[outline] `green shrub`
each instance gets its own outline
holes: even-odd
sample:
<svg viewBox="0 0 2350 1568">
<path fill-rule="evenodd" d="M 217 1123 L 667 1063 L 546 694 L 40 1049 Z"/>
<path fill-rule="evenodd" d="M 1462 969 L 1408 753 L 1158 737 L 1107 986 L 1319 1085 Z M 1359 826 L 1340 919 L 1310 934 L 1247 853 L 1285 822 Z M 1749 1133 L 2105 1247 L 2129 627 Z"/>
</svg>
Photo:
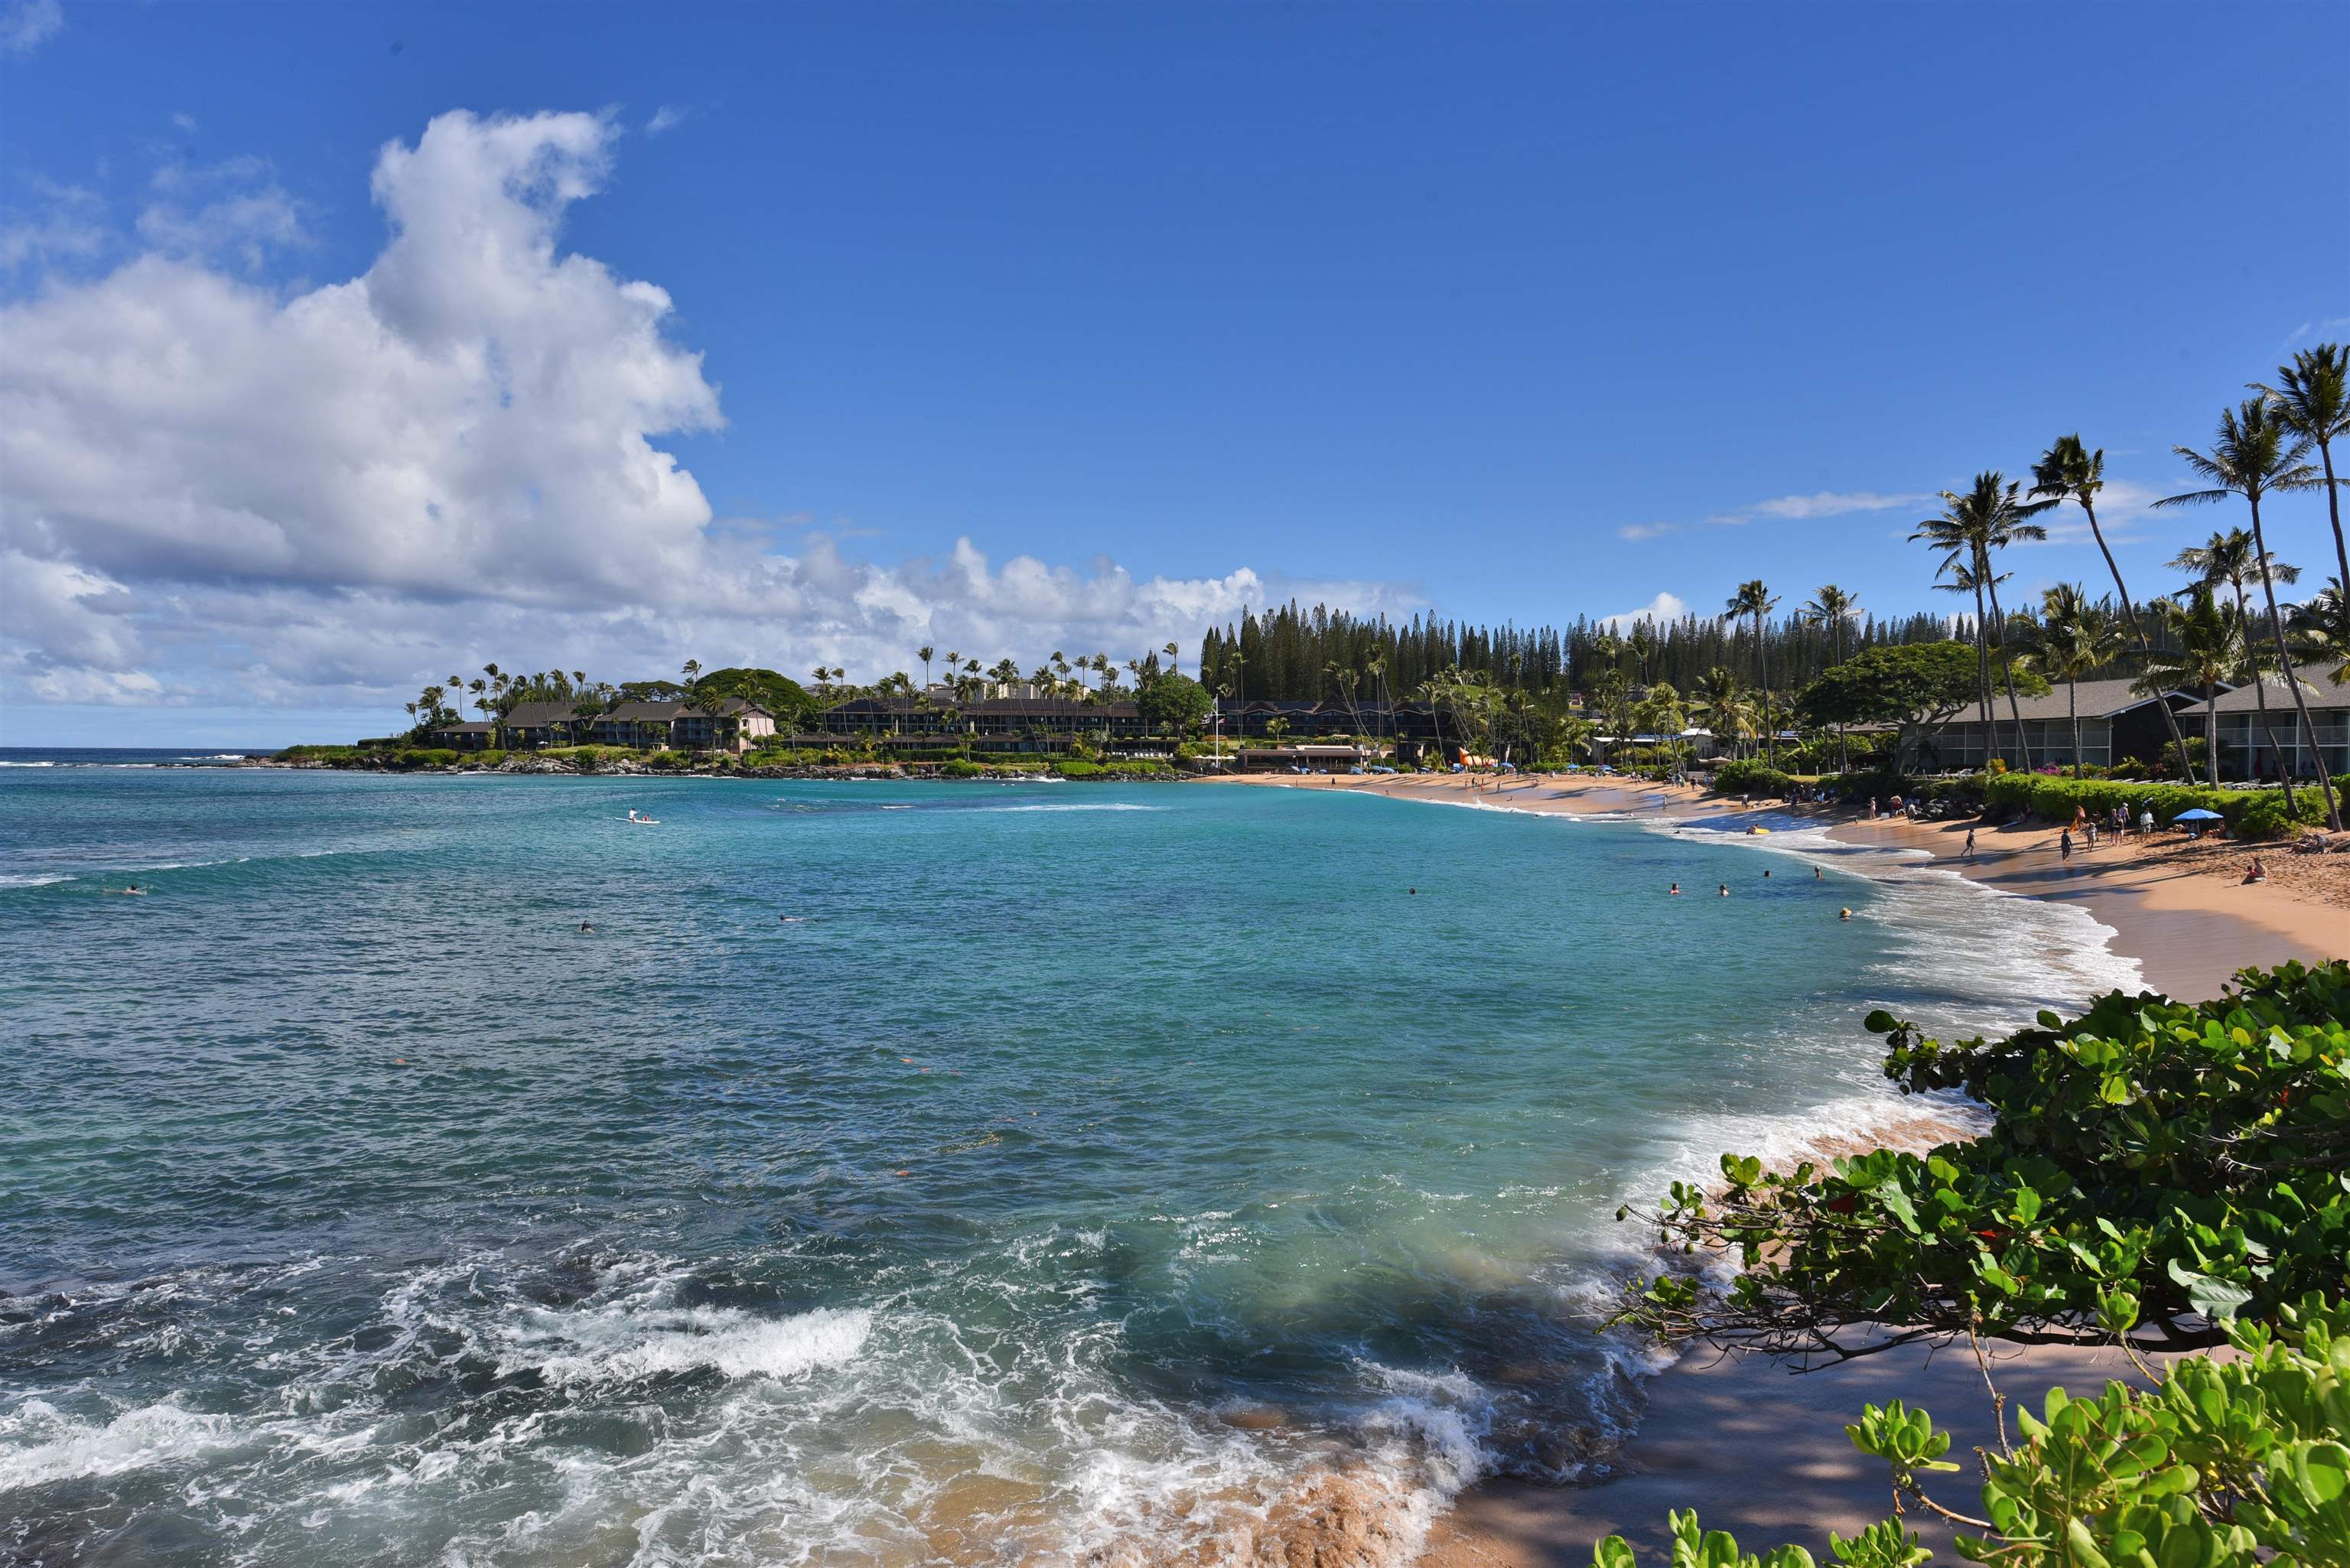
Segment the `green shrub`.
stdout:
<svg viewBox="0 0 2350 1568">
<path fill-rule="evenodd" d="M 2149 1390 L 2109 1381 L 2100 1395 L 2079 1397 L 2054 1388 L 2038 1412 L 2017 1410 L 2022 1443 L 1981 1455 L 1983 1535 L 1957 1535 L 1960 1556 L 2005 1568 L 2314 1568 L 2350 1562 L 2350 1309 L 2314 1293 L 2282 1310 L 2275 1324 L 2235 1324 L 2229 1337 L 2240 1359 L 2182 1358 Z M 1887 1463 L 1895 1491 L 1906 1501 L 1950 1512 L 1928 1492 L 1926 1476 L 1962 1469 L 1944 1457 L 1952 1442 L 1926 1412 L 1896 1402 L 1866 1405 L 1846 1432 L 1856 1449 Z M 1702 1532 L 1694 1513 L 1671 1513 L 1675 1568 L 1813 1568 L 1810 1554 L 1795 1546 L 1749 1555 L 1725 1532 Z M 1829 1538 L 1837 1560 L 1850 1568 L 1916 1568 L 1931 1555 L 1896 1517 L 1849 1539 Z M 1634 1568 L 1635 1554 L 1620 1535 L 1595 1547 L 1594 1568 Z"/>
<path fill-rule="evenodd" d="M 2206 736 L 2196 734 L 2182 735 L 2187 750 L 2190 770 L 2196 777 L 2206 776 L 2210 745 Z M 2158 771 L 2162 776 L 2175 779 L 2181 774 L 2178 742 L 2164 742 L 2158 753 Z"/>
<path fill-rule="evenodd" d="M 1994 811 L 2012 815 L 2028 813 L 2048 821 L 2070 821 L 2077 805 L 2102 821 L 2117 805 L 2126 806 L 2134 822 L 2142 811 L 2151 811 L 2158 826 L 2168 826 L 2181 812 L 2199 807 L 2219 812 L 2231 833 L 2241 837 L 2277 837 L 2293 822 L 2315 823 L 2324 821 L 2323 795 L 2314 785 L 2297 789 L 2297 817 L 2287 815 L 2282 791 L 2140 782 L 2116 778 L 2078 780 L 2030 774 L 2009 774 L 1990 779 L 1983 791 L 1986 805 Z"/>
<path fill-rule="evenodd" d="M 1756 795 L 1785 797 L 1793 793 L 1794 781 L 1789 774 L 1756 759 L 1740 759 L 1724 763 L 1714 772 L 1712 787 L 1717 793 L 1729 794 L 1750 793 Z"/>
<path fill-rule="evenodd" d="M 2187 1358 L 2147 1393 L 2115 1384 L 2091 1399 L 2052 1394 L 2015 1449 L 1983 1455 L 1982 1538 L 1958 1538 L 1968 1559 L 2033 1568 L 2283 1568 L 2350 1563 L 2350 1196 L 2343 1173 L 2343 1129 L 2350 1124 L 2350 961 L 2240 971 L 2231 994 L 2196 1005 L 2115 992 L 2070 1020 L 2044 1011 L 2036 1028 L 1945 1044 L 1882 1012 L 1866 1025 L 1887 1037 L 1886 1074 L 1908 1092 L 1962 1090 L 1992 1108 L 1991 1130 L 1918 1154 L 1883 1150 L 1779 1174 L 1752 1156 L 1723 1155 L 1720 1189 L 1677 1182 L 1651 1220 L 1672 1253 L 1733 1256 L 1743 1268 L 1725 1291 L 1678 1272 L 1635 1288 L 1617 1319 L 1718 1346 L 1826 1351 L 1843 1332 L 1889 1322 L 1922 1334 L 2170 1348 L 2234 1347 L 2238 1359 Z M 1856 1448 L 1889 1462 L 1896 1492 L 1926 1502 L 1923 1476 L 1959 1469 L 1926 1412 L 1870 1405 L 1846 1431 Z M 1926 1555 L 1891 1521 L 1835 1549 L 1854 1568 L 1914 1568 Z M 1683 1565 L 1756 1563 L 1675 1515 Z M 1630 1550 L 1613 1537 L 1595 1555 L 1602 1568 L 1627 1568 Z M 1789 1547 L 1758 1561 L 1800 1568 L 1811 1560 Z"/>
<path fill-rule="evenodd" d="M 395 754 L 396 764 L 403 768 L 453 767 L 461 759 L 461 753 L 447 748 L 406 748 Z"/>
<path fill-rule="evenodd" d="M 950 778 L 966 779 L 982 776 L 988 771 L 979 763 L 961 759 L 951 759 L 941 763 L 939 768 L 940 775 Z"/>
<path fill-rule="evenodd" d="M 498 748 L 488 748 L 467 755 L 466 763 L 471 767 L 484 769 L 494 769 L 505 761 L 508 753 L 505 750 Z"/>
<path fill-rule="evenodd" d="M 691 766 L 691 759 L 685 753 L 665 749 L 655 753 L 648 760 L 648 765 L 653 768 L 667 771 L 680 770 Z"/>
</svg>

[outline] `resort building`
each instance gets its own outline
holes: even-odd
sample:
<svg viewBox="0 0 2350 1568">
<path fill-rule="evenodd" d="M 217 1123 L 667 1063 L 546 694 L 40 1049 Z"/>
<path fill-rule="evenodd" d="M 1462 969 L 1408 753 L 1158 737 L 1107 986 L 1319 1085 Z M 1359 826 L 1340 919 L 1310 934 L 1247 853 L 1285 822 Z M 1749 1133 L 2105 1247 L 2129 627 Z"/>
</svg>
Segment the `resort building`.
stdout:
<svg viewBox="0 0 2350 1568">
<path fill-rule="evenodd" d="M 1090 702 L 1065 698 L 993 698 L 943 705 L 922 699 L 862 697 L 835 704 L 816 716 L 824 732 L 856 738 L 887 736 L 895 745 L 899 740 L 924 737 L 1015 737 L 1041 741 L 1083 737 L 1099 740 L 1139 738 L 1149 729 L 1133 701 Z"/>
<path fill-rule="evenodd" d="M 2319 751 L 2314 756 L 2300 725 L 2292 693 L 2279 676 L 2264 675 L 2258 696 L 2251 683 L 2222 694 L 2216 704 L 2219 747 L 2223 775 L 2240 779 L 2272 779 L 2277 776 L 2276 752 L 2270 749 L 2270 732 L 2294 777 L 2314 777 L 2321 764 L 2328 776 L 2350 772 L 2350 686 L 2332 679 L 2332 666 L 2308 663 L 2295 670 L 2316 735 Z M 2182 728 L 2194 734 L 2202 734 L 2200 703 L 2192 716 L 2181 714 Z M 2267 731 L 2261 724 L 2259 697 L 2265 696 L 2268 718 Z"/>
<path fill-rule="evenodd" d="M 427 732 L 431 746 L 459 751 L 481 751 L 493 745 L 493 727 L 488 722 L 461 722 L 441 726 Z"/>
<path fill-rule="evenodd" d="M 730 697 L 716 716 L 682 701 L 631 701 L 582 714 L 575 701 L 531 701 L 520 703 L 495 720 L 453 723 L 429 732 L 432 745 L 462 751 L 528 750 L 590 742 L 625 747 L 727 751 L 740 753 L 777 732 L 773 715 L 757 704 Z"/>
<path fill-rule="evenodd" d="M 2157 702 L 2166 703 L 2181 714 L 2181 730 L 2193 732 L 2183 713 L 2200 701 L 2195 694 L 2173 691 L 2158 698 L 2138 692 L 2131 680 L 2081 681 L 2073 689 L 2059 682 L 2048 695 L 2015 699 L 2033 765 L 2074 763 L 2073 717 L 2077 703 L 2082 764 L 2110 767 L 2118 759 L 2156 760 L 2169 738 Z M 1985 722 L 1974 705 L 1922 742 L 1919 765 L 1927 771 L 1976 771 L 1995 756 L 2019 768 L 2026 760 L 2018 753 L 2015 725 L 2005 692 L 1994 691 L 1991 722 Z"/>
</svg>

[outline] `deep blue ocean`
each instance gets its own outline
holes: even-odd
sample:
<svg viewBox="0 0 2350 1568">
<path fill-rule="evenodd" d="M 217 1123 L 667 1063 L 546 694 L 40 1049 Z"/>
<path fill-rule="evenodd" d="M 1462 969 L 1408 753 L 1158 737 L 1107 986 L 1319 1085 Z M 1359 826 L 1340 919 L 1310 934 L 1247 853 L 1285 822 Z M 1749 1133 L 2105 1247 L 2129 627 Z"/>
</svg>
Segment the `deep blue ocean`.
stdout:
<svg viewBox="0 0 2350 1568">
<path fill-rule="evenodd" d="M 780 1565 L 1243 1561 L 1336 1500 L 1377 1520 L 1396 1559 L 1459 1486 L 1480 1474 L 1585 1475 L 1638 1413 L 1641 1354 L 1595 1329 L 1614 1282 L 1643 1263 L 1643 1236 L 1611 1213 L 1731 1147 L 1773 1151 L 1902 1111 L 1857 1021 L 1878 1004 L 1936 1023 L 2002 1023 L 2133 976 L 2079 910 L 2023 903 L 1800 833 L 1742 841 L 1721 833 L 1223 786 L 409 777 L 145 764 L 195 753 L 0 753 L 0 1559 L 48 1565 Z"/>
</svg>

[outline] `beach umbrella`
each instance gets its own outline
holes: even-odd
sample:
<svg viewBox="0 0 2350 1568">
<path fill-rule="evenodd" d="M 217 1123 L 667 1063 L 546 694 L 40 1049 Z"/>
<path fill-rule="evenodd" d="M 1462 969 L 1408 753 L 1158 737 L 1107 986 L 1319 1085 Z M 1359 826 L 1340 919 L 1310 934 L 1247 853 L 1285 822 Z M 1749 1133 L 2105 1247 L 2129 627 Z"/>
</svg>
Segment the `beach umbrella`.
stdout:
<svg viewBox="0 0 2350 1568">
<path fill-rule="evenodd" d="M 2179 813 L 2173 818 L 2173 822 L 2203 821 L 2221 821 L 2221 814 L 2210 809 L 2198 807 Z"/>
</svg>

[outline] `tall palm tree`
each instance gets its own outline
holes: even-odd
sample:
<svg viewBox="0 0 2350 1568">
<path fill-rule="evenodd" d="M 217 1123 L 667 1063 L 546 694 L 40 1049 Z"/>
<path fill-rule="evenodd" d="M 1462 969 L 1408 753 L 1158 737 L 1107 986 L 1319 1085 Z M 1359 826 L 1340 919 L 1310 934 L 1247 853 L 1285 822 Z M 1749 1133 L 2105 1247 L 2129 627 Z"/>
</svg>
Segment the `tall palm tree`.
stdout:
<svg viewBox="0 0 2350 1568">
<path fill-rule="evenodd" d="M 1990 690 L 1984 592 L 1988 575 L 1979 574 L 1972 566 L 1960 560 L 1946 560 L 1938 576 L 1949 579 L 1931 584 L 1933 590 L 1972 596 L 1978 611 L 1970 634 L 1978 651 L 1978 722 L 1985 725 L 1988 734 L 1986 760 L 1998 744 L 1996 732 L 1991 730 Z M 2009 581 L 2012 574 L 1999 574 L 1998 581 Z"/>
<path fill-rule="evenodd" d="M 2321 482 L 2317 472 L 2303 461 L 2311 443 L 2307 438 L 2293 435 L 2276 417 L 2265 398 L 2247 400 L 2235 410 L 2223 410 L 2212 449 L 2208 454 L 2181 445 L 2172 449 L 2210 488 L 2164 498 L 2156 506 L 2209 504 L 2241 495 L 2249 504 L 2255 549 L 2274 649 L 2316 771 L 2331 831 L 2341 830 L 2340 814 L 2301 683 L 2293 675 L 2266 549 L 2261 513 L 2261 500 L 2272 493 L 2314 488 Z"/>
<path fill-rule="evenodd" d="M 1727 602 L 1722 619 L 1734 619 L 1751 614 L 1754 619 L 1759 688 L 1764 708 L 1768 710 L 1770 695 L 1764 623 L 1765 617 L 1777 607 L 1779 600 L 1771 596 L 1763 581 L 1757 579 L 1743 583 Z M 1765 757 L 1775 761 L 1775 733 L 1766 729 L 1763 737 Z"/>
<path fill-rule="evenodd" d="M 1680 733 L 1688 725 L 1687 711 L 1678 691 L 1668 682 L 1659 681 L 1649 687 L 1648 695 L 1640 706 L 1637 722 L 1662 739 L 1672 766 L 1678 768 L 1680 759 Z"/>
<path fill-rule="evenodd" d="M 2079 585 L 2060 584 L 2046 590 L 2043 597 L 2043 617 L 2035 641 L 2039 660 L 2049 675 L 2066 681 L 2074 779 L 2083 777 L 2082 744 L 2077 703 L 2077 681 L 2083 677 L 2112 662 L 2125 648 L 2122 632 L 2104 607 L 2090 602 Z"/>
<path fill-rule="evenodd" d="M 1169 670 L 1170 673 L 1180 673 L 1180 667 L 1178 662 L 1179 646 L 1175 640 L 1170 640 L 1162 646 L 1162 651 L 1166 654 L 1170 661 Z"/>
<path fill-rule="evenodd" d="M 1375 654 L 1366 661 L 1365 674 L 1378 686 L 1382 711 L 1385 713 L 1390 735 L 1393 730 L 1392 701 L 1387 687 L 1387 660 L 1384 655 Z"/>
<path fill-rule="evenodd" d="M 1690 717 L 1720 740 L 1729 740 L 1733 756 L 1737 754 L 1737 742 L 1745 719 L 1744 697 L 1734 671 L 1717 665 L 1701 673 L 1696 686 L 1696 701 L 1691 707 Z"/>
<path fill-rule="evenodd" d="M 2251 623 L 2246 595 L 2246 584 L 2256 572 L 2254 541 L 2247 530 L 2239 528 L 2213 532 L 2206 545 L 2184 549 L 2168 564 L 2172 569 L 2190 573 L 2193 581 L 2230 589 L 2240 622 L 2249 628 Z M 2278 771 L 2289 813 L 2293 808 L 2293 772 L 2274 734 L 2266 702 L 2266 682 L 2259 673 L 2265 656 L 2249 648 L 2248 651 L 2259 722 Z M 2290 584 L 2299 579 L 2300 568 L 2271 559 L 2266 566 L 2276 580 Z"/>
<path fill-rule="evenodd" d="M 2169 688 L 2200 689 L 2205 694 L 2208 783 L 2216 788 L 2219 782 L 2215 702 L 2222 686 L 2235 680 L 2245 665 L 2244 628 L 2230 606 L 2220 603 L 2210 584 L 2198 584 L 2189 590 L 2186 602 L 2158 601 L 2165 626 L 2175 647 L 2157 649 L 2137 685 L 2138 691 L 2158 696 Z"/>
<path fill-rule="evenodd" d="M 2338 683 L 2350 683 L 2350 598 L 2345 598 L 2342 580 L 2337 577 L 2305 604 L 2297 607 L 2293 619 L 2296 637 L 2294 655 L 2297 659 L 2327 666 L 2328 679 Z"/>
<path fill-rule="evenodd" d="M 1979 616 L 1979 638 L 1988 637 L 1990 626 L 1997 627 L 2009 705 L 2021 756 L 2027 772 L 2033 765 L 2014 687 L 2012 657 L 1995 587 L 2005 578 L 1992 572 L 1992 553 L 2018 543 L 2041 541 L 2048 537 L 2045 528 L 2027 519 L 2056 504 L 2054 500 L 2032 502 L 2021 498 L 2021 485 L 1993 470 L 1979 474 L 1968 493 L 1939 492 L 1946 504 L 1942 515 L 1921 523 L 1911 539 L 1923 539 L 1944 553 L 1944 571 L 1960 563 L 1969 566 L 1989 597 L 1990 621 L 1987 626 Z M 1988 643 L 1979 641 L 1979 669 L 1987 670 Z"/>
<path fill-rule="evenodd" d="M 933 646 L 924 645 L 917 649 L 918 658 L 924 669 L 923 686 L 926 691 L 931 684 L 931 663 L 936 650 Z"/>
<path fill-rule="evenodd" d="M 2317 447 L 2321 457 L 2340 581 L 2350 584 L 2350 546 L 2346 546 L 2338 498 L 2342 482 L 2335 477 L 2329 443 L 2337 437 L 2350 437 L 2350 355 L 2341 344 L 2324 344 L 2297 352 L 2293 365 L 2278 368 L 2278 386 L 2252 385 L 2268 398 L 2279 423 L 2290 433 Z"/>
<path fill-rule="evenodd" d="M 1832 644 L 1832 665 L 1841 665 L 1843 638 L 1846 623 L 1861 608 L 1856 597 L 1833 583 L 1821 587 L 1814 599 L 1804 606 L 1802 613 L 1809 619 L 1826 625 L 1830 628 Z M 1844 726 L 1839 722 L 1835 727 L 1839 749 L 1839 772 L 1848 770 L 1848 755 Z"/>
</svg>

